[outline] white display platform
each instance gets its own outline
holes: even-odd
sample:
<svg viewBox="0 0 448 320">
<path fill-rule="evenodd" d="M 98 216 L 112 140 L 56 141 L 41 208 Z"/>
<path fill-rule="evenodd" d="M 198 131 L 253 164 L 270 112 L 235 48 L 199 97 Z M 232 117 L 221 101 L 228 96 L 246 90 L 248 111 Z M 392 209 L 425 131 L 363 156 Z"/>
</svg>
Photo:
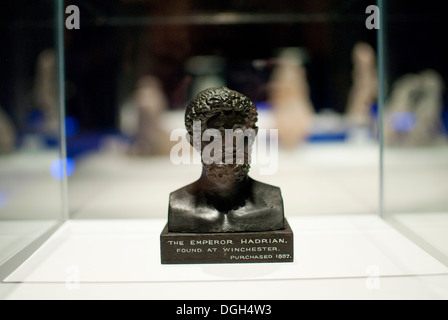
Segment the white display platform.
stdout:
<svg viewBox="0 0 448 320">
<path fill-rule="evenodd" d="M 196 179 L 200 171 L 199 165 L 174 166 L 167 158 L 130 158 L 123 155 L 96 154 L 77 161 L 77 170 L 69 179 L 69 200 L 71 220 L 66 223 L 38 250 L 0 285 L 0 299 L 448 299 L 448 271 L 446 267 L 376 215 L 370 214 L 378 211 L 379 170 L 378 165 L 379 158 L 377 145 L 363 146 L 331 144 L 327 145 L 305 145 L 297 152 L 280 151 L 278 172 L 272 176 L 259 175 L 257 165 L 252 166 L 251 175 L 255 178 L 281 187 L 287 216 L 295 234 L 295 262 L 284 264 L 160 265 L 159 236 L 165 223 L 169 192 Z M 392 186 L 401 193 L 390 197 L 390 187 L 386 192 L 388 206 L 403 212 L 411 206 L 416 210 L 430 202 L 434 215 L 408 213 L 393 216 L 397 222 L 414 230 L 432 244 L 445 248 L 447 212 L 443 210 L 446 200 L 445 151 L 437 153 L 423 150 L 404 156 L 408 160 L 404 168 L 401 150 L 397 150 L 395 159 L 389 151 L 386 163 L 386 187 Z M 8 234 L 9 240 L 0 244 L 7 257 L 14 241 Z M 421 166 L 419 177 L 432 177 L 427 179 L 412 179 L 408 174 Z M 424 155 L 436 155 L 431 165 L 427 165 Z M 40 183 L 38 194 L 49 193 Z M 30 236 L 29 229 L 23 229 L 22 236 Z M 16 187 L 5 180 L 2 184 Z M 427 176 L 422 169 L 433 172 Z M 19 210 L 12 210 L 14 218 Z M 30 205 L 22 200 L 19 205 Z M 7 233 L 13 230 L 7 225 Z"/>
<path fill-rule="evenodd" d="M 26 246 L 49 230 L 52 227 L 57 223 L 51 220 L 11 220 L 9 221 L 0 221 L 0 264 L 2 264 Z"/>
<path fill-rule="evenodd" d="M 159 260 L 158 237 L 165 220 L 71 220 L 61 228 L 35 253 L 0 285 L 0 299 L 161 299 L 174 300 L 201 299 L 252 299 L 256 300 L 295 299 L 448 299 L 448 269 L 376 216 L 364 215 L 297 217 L 288 219 L 295 233 L 295 262 L 286 264 L 160 265 Z"/>
<path fill-rule="evenodd" d="M 388 218 L 388 222 L 398 230 L 407 236 L 424 249 L 444 263 L 448 265 L 448 250 L 447 246 L 448 240 L 448 212 L 420 212 L 418 213 L 395 213 Z"/>
<path fill-rule="evenodd" d="M 297 217 L 289 219 L 295 238 L 295 263 L 250 264 L 160 265 L 159 235 L 165 223 L 163 220 L 123 220 L 69 221 L 21 266 L 6 278 L 5 282 L 35 282 L 39 283 L 52 282 L 66 283 L 75 279 L 81 283 L 107 283 L 195 281 L 308 279 L 351 278 L 377 276 L 384 277 L 414 275 L 433 275 L 448 274 L 448 268 L 411 242 L 375 215 L 355 216 Z"/>
</svg>

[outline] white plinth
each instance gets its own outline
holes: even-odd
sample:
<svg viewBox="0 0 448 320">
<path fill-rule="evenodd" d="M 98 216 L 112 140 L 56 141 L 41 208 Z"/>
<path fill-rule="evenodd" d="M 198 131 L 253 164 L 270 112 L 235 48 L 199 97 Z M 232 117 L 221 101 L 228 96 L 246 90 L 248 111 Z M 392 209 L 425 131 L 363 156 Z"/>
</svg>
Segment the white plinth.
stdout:
<svg viewBox="0 0 448 320">
<path fill-rule="evenodd" d="M 0 297 L 7 299 L 406 299 L 448 299 L 448 268 L 418 247 L 378 217 L 368 215 L 348 216 L 293 217 L 288 218 L 294 232 L 295 244 L 295 262 L 288 264 L 268 264 L 184 265 L 160 265 L 159 235 L 166 221 L 162 220 L 73 220 L 68 222 L 59 230 L 32 256 L 0 285 Z"/>
</svg>

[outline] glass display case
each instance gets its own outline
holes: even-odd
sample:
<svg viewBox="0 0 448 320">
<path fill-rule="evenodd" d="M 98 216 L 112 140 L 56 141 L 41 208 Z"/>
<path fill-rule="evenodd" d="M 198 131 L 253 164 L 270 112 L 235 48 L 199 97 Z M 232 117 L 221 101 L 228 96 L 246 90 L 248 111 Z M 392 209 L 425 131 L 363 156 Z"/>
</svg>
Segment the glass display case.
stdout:
<svg viewBox="0 0 448 320">
<path fill-rule="evenodd" d="M 328 0 L 324 1 L 286 1 L 234 0 L 230 1 L 74 0 L 42 0 L 29 7 L 24 0 L 0 5 L 2 42 L 7 44 L 0 53 L 0 240 L 0 276 L 3 283 L 64 283 L 67 290 L 85 283 L 156 283 L 235 280 L 363 279 L 363 289 L 375 289 L 377 277 L 448 274 L 448 205 L 447 108 L 444 87 L 448 77 L 447 53 L 439 36 L 448 25 L 435 1 L 421 2 Z M 294 231 L 296 260 L 292 264 L 191 266 L 169 267 L 160 265 L 159 235 L 167 220 L 169 194 L 199 178 L 202 165 L 195 160 L 197 153 L 185 140 L 184 108 L 200 90 L 224 85 L 249 97 L 258 108 L 259 145 L 253 150 L 250 176 L 281 188 L 285 213 Z"/>
<path fill-rule="evenodd" d="M 84 3 L 79 3 L 82 25 L 79 30 L 66 31 L 66 60 L 67 116 L 74 129 L 67 137 L 67 155 L 75 161 L 77 169 L 68 180 L 69 213 L 72 218 L 166 218 L 167 194 L 195 179 L 200 172 L 200 164 L 177 165 L 171 154 L 172 147 L 179 142 L 173 131 L 186 128 L 183 121 L 186 104 L 195 94 L 206 87 L 225 85 L 248 96 L 258 107 L 260 128 L 267 130 L 278 129 L 278 148 L 272 150 L 274 157 L 258 160 L 259 152 L 254 157 L 251 173 L 254 177 L 272 184 L 281 186 L 288 215 L 308 215 L 374 213 L 378 211 L 379 172 L 375 114 L 376 90 L 375 52 L 376 30 L 367 29 L 364 2 L 327 1 L 312 4 L 289 1 L 282 4 L 255 1 L 229 2 L 171 2 L 164 4 L 153 2 L 116 1 L 83 7 Z M 365 56 L 367 67 L 366 92 L 358 96 L 354 87 L 354 64 L 363 59 L 354 50 Z M 318 201 L 323 193 L 327 201 Z"/>
<path fill-rule="evenodd" d="M 60 94 L 57 83 L 58 62 L 56 12 L 53 3 L 49 1 L 41 1 L 31 8 L 20 1 L 14 4 L 2 4 L 0 38 L 3 45 L 0 54 L 1 85 L 0 94 L 0 211 L 0 275 L 2 279 L 38 248 L 49 235 L 61 225 L 65 217 L 64 174 L 64 154 L 62 148 L 64 140 L 61 134 L 60 120 L 62 107 L 58 101 Z"/>
<path fill-rule="evenodd" d="M 383 122 L 384 143 L 383 164 L 384 168 L 383 179 L 383 202 L 384 218 L 443 262 L 448 263 L 447 231 L 448 223 L 447 209 L 448 205 L 448 146 L 447 142 L 448 114 L 446 94 L 446 83 L 448 75 L 447 50 L 442 44 L 439 35 L 442 30 L 447 30 L 448 24 L 441 12 L 440 4 L 433 1 L 425 3 L 400 3 L 396 1 L 388 1 L 383 13 L 384 27 L 384 50 L 383 55 L 385 75 L 384 83 L 385 99 Z"/>
</svg>

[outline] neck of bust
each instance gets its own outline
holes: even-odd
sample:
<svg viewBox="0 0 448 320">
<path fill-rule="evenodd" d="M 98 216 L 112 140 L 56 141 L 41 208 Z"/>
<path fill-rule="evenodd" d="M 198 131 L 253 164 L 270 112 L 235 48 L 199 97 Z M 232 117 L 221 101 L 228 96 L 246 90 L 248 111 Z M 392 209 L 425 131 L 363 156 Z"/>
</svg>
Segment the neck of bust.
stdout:
<svg viewBox="0 0 448 320">
<path fill-rule="evenodd" d="M 221 183 L 214 181 L 208 176 L 204 168 L 200 179 L 200 183 L 201 187 L 206 194 L 209 193 L 224 199 L 230 199 L 241 196 L 241 195 L 245 194 L 244 190 L 246 190 L 248 186 L 249 179 L 247 174 L 242 181 L 228 181 L 225 183 Z"/>
</svg>

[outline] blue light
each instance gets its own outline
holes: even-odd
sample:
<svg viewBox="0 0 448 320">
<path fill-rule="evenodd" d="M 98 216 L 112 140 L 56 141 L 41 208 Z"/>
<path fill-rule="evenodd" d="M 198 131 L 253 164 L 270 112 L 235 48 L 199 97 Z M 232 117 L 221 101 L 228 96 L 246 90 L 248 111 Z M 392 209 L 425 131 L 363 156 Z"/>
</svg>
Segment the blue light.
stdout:
<svg viewBox="0 0 448 320">
<path fill-rule="evenodd" d="M 391 124 L 395 131 L 402 132 L 407 132 L 412 131 L 415 127 L 417 123 L 417 119 L 415 115 L 411 112 L 396 112 L 391 115 Z"/>
<path fill-rule="evenodd" d="M 256 106 L 258 110 L 267 110 L 272 109 L 272 104 L 269 102 L 254 102 L 254 103 Z"/>
<path fill-rule="evenodd" d="M 66 136 L 69 137 L 75 134 L 79 131 L 79 124 L 78 120 L 74 117 L 71 117 L 69 116 L 65 118 L 65 126 Z"/>
<path fill-rule="evenodd" d="M 57 159 L 52 162 L 50 169 L 50 172 L 54 179 L 60 180 L 63 179 L 64 175 L 64 168 L 63 163 L 64 165 L 63 159 Z M 68 158 L 67 157 L 66 162 L 67 177 L 69 177 L 74 173 L 75 169 L 75 163 L 72 159 Z"/>
</svg>

